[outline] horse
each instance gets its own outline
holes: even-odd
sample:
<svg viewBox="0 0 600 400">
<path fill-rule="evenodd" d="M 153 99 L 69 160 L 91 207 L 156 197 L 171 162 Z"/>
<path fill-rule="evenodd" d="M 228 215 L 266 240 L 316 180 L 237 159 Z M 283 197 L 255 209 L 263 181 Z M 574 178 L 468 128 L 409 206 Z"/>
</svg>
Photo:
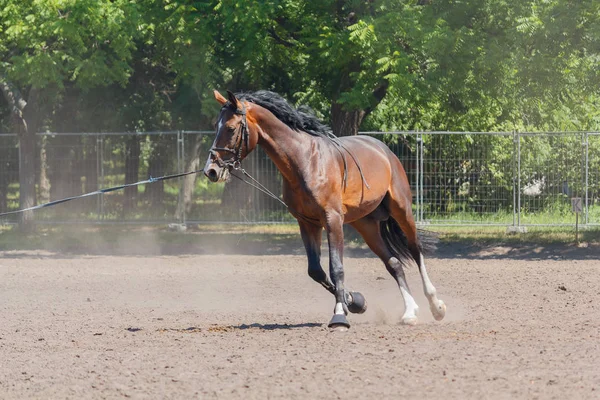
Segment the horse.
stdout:
<svg viewBox="0 0 600 400">
<path fill-rule="evenodd" d="M 215 90 L 214 97 L 221 107 L 216 126 L 216 136 L 203 170 L 206 177 L 213 182 L 226 182 L 234 172 L 241 169 L 241 163 L 257 146 L 261 146 L 283 176 L 283 200 L 289 211 L 297 220 L 308 261 L 308 275 L 336 297 L 333 315 L 328 325 L 332 329 L 345 330 L 350 327 L 347 314 L 366 312 L 367 302 L 360 292 L 347 290 L 344 283 L 343 253 L 344 241 L 343 224 L 349 224 L 357 230 L 368 246 L 382 261 L 397 283 L 404 301 L 405 310 L 401 320 L 403 324 L 416 325 L 419 308 L 409 289 L 403 268 L 414 262 L 418 266 L 423 286 L 433 317 L 439 321 L 445 317 L 446 304 L 437 297 L 437 292 L 428 275 L 423 256 L 423 247 L 412 213 L 412 197 L 407 176 L 399 159 L 383 142 L 368 136 L 337 137 L 308 110 L 293 108 L 281 95 L 268 91 L 235 94 L 227 90 L 228 99 Z M 329 278 L 320 264 L 322 232 L 325 228 L 329 250 Z"/>
</svg>

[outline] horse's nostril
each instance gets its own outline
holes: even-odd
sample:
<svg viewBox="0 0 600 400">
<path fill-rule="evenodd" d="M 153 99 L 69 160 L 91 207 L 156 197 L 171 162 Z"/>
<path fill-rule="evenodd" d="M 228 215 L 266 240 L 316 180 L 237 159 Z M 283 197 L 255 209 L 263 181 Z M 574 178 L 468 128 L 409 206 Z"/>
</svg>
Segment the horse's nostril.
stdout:
<svg viewBox="0 0 600 400">
<path fill-rule="evenodd" d="M 213 168 L 212 168 L 207 171 L 205 171 L 205 175 L 209 178 L 207 179 L 211 180 L 212 182 L 216 182 L 218 180 L 218 176 L 217 171 Z"/>
</svg>

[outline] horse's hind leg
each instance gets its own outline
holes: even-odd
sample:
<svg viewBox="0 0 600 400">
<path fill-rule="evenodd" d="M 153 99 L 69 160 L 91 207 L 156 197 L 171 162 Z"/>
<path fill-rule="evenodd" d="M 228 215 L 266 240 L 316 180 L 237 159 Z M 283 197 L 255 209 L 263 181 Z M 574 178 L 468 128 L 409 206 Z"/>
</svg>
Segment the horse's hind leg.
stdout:
<svg viewBox="0 0 600 400">
<path fill-rule="evenodd" d="M 305 248 L 308 260 L 308 275 L 314 280 L 320 284 L 331 293 L 335 295 L 335 288 L 325 272 L 322 268 L 320 263 L 321 249 L 322 233 L 323 227 L 302 221 L 299 221 L 301 235 Z"/>
<path fill-rule="evenodd" d="M 404 301 L 405 311 L 402 318 L 403 323 L 409 325 L 413 325 L 417 323 L 418 306 L 410 292 L 405 276 L 402 263 L 397 257 L 393 255 L 383 239 L 381 233 L 379 220 L 368 216 L 356 221 L 351 224 L 361 235 L 369 247 L 384 263 L 388 271 L 395 279 L 400 289 Z"/>
<path fill-rule="evenodd" d="M 433 317 L 438 321 L 444 318 L 446 311 L 446 307 L 443 301 L 438 299 L 436 290 L 428 275 L 421 249 L 416 226 L 410 207 L 410 200 L 402 193 L 398 193 L 398 190 L 392 190 L 388 205 L 391 216 L 399 225 L 407 240 L 407 246 L 411 255 L 419 269 L 423 284 L 424 292 L 428 300 Z M 406 193 L 411 193 L 408 189 Z"/>
</svg>

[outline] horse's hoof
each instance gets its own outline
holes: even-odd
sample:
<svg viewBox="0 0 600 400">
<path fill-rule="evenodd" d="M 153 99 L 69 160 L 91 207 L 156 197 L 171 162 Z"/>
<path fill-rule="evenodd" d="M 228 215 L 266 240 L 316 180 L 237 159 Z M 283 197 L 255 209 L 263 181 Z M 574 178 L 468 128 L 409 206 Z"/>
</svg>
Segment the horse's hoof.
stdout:
<svg viewBox="0 0 600 400">
<path fill-rule="evenodd" d="M 403 317 L 401 321 L 402 324 L 405 325 L 413 326 L 417 324 L 418 320 L 419 319 L 415 316 L 411 316 L 407 317 Z"/>
<path fill-rule="evenodd" d="M 330 329 L 331 332 L 345 332 L 349 330 L 349 328 L 343 325 L 334 325 L 336 326 L 331 326 Z"/>
<path fill-rule="evenodd" d="M 445 317 L 446 311 L 446 307 L 445 303 L 441 300 L 438 300 L 437 306 L 432 304 L 430 305 L 430 309 L 435 320 L 440 321 Z"/>
<path fill-rule="evenodd" d="M 359 292 L 351 292 L 350 294 L 352 298 L 352 302 L 348 305 L 348 310 L 352 313 L 362 314 L 363 313 L 367 310 L 367 304 L 366 300 L 363 295 Z"/>
<path fill-rule="evenodd" d="M 344 314 L 334 314 L 328 326 L 331 330 L 340 332 L 347 331 L 350 327 L 350 325 L 347 320 Z"/>
</svg>

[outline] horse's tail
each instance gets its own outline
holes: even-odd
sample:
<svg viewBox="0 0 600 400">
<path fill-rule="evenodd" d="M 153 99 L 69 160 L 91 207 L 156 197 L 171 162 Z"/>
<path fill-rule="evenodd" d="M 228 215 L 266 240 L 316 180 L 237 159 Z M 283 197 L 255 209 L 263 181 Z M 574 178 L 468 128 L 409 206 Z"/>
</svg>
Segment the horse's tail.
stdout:
<svg viewBox="0 0 600 400">
<path fill-rule="evenodd" d="M 414 260 L 408 245 L 408 241 L 406 236 L 399 225 L 394 219 L 390 217 L 385 221 L 380 222 L 380 229 L 381 235 L 386 245 L 392 254 L 405 266 L 409 264 L 410 260 Z M 427 253 L 431 253 L 437 249 L 438 238 L 437 233 L 421 229 L 417 229 L 418 241 L 417 245 L 420 252 Z"/>
</svg>

